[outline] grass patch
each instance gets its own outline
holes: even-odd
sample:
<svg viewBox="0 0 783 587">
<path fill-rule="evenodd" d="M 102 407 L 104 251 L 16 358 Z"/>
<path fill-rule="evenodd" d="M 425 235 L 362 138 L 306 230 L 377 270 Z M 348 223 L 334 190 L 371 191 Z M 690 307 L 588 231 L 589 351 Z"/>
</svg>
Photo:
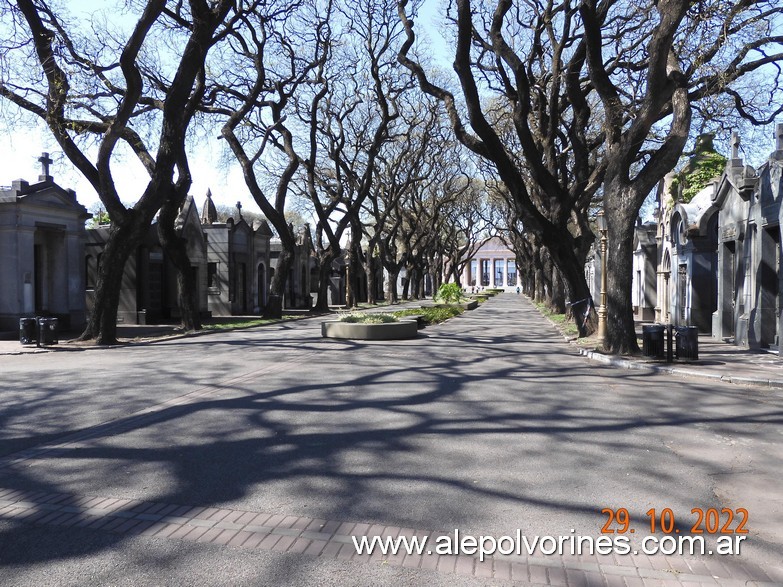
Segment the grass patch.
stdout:
<svg viewBox="0 0 783 587">
<path fill-rule="evenodd" d="M 575 322 L 564 314 L 556 313 L 551 310 L 546 304 L 538 302 L 534 302 L 534 304 L 539 311 L 553 322 L 561 332 L 565 336 L 570 338 L 577 337 L 579 333 L 578 328 Z"/>
<path fill-rule="evenodd" d="M 394 312 L 394 316 L 401 317 L 416 315 L 422 316 L 422 321 L 427 325 L 440 323 L 459 315 L 464 312 L 463 308 L 456 306 L 448 306 L 446 307 L 427 307 L 407 309 Z"/>
<path fill-rule="evenodd" d="M 285 315 L 280 318 L 258 318 L 211 323 L 202 325 L 201 329 L 211 331 L 237 329 L 238 328 L 250 328 L 299 318 L 299 316 Z"/>
</svg>

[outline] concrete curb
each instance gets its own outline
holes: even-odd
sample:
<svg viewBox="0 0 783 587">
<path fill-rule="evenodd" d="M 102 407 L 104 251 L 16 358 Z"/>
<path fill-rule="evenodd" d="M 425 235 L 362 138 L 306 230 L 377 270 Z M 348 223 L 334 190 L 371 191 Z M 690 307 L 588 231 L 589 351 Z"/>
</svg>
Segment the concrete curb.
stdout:
<svg viewBox="0 0 783 587">
<path fill-rule="evenodd" d="M 540 316 L 548 321 L 563 338 L 569 344 L 576 347 L 580 355 L 590 360 L 602 363 L 612 367 L 630 370 L 648 371 L 652 373 L 658 373 L 691 378 L 703 379 L 709 381 L 719 381 L 737 385 L 759 387 L 774 389 L 783 389 L 783 380 L 725 375 L 717 373 L 709 373 L 693 369 L 685 368 L 674 365 L 663 365 L 618 357 L 578 347 L 575 341 L 564 334 L 556 323 L 542 313 L 531 301 L 533 308 L 537 310 Z"/>
<path fill-rule="evenodd" d="M 614 367 L 631 370 L 646 370 L 656 373 L 660 373 L 692 378 L 704 379 L 710 381 L 719 381 L 738 385 L 764 387 L 776 389 L 783 389 L 783 381 L 764 378 L 759 378 L 724 375 L 716 373 L 708 373 L 692 369 L 646 363 L 638 361 L 611 356 L 598 352 L 579 348 L 579 354 L 589 359 Z"/>
</svg>

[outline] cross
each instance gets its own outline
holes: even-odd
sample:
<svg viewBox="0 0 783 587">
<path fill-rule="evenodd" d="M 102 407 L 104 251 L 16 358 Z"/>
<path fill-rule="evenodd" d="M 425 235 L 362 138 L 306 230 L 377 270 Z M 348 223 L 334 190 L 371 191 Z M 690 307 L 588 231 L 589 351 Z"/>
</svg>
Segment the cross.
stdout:
<svg viewBox="0 0 783 587">
<path fill-rule="evenodd" d="M 739 159 L 739 153 L 740 139 L 738 133 L 736 132 L 732 132 L 731 139 L 732 155 L 732 159 Z"/>
<path fill-rule="evenodd" d="M 42 152 L 42 156 L 37 159 L 42 165 L 42 178 L 48 178 L 50 169 L 49 168 L 50 164 L 54 162 L 49 156 L 49 152 Z"/>
<path fill-rule="evenodd" d="M 237 210 L 238 208 L 239 217 L 242 218 L 242 212 L 241 214 L 242 205 L 240 201 L 238 201 L 236 205 Z"/>
</svg>

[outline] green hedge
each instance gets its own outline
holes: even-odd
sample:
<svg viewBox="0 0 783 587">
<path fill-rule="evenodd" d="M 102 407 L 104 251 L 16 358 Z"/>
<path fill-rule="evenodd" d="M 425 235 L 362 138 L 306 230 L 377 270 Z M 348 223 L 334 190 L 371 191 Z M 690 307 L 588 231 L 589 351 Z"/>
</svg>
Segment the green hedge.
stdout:
<svg viewBox="0 0 783 587">
<path fill-rule="evenodd" d="M 424 316 L 422 319 L 425 324 L 437 324 L 459 315 L 465 310 L 456 306 L 449 306 L 447 307 L 426 307 L 396 311 L 393 315 L 400 317 L 416 315 Z"/>
</svg>

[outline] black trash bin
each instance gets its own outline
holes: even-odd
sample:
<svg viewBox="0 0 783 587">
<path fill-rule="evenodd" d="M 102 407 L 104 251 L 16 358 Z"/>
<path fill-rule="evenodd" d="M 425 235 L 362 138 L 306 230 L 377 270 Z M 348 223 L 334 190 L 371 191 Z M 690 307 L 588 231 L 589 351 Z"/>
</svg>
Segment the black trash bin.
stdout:
<svg viewBox="0 0 783 587">
<path fill-rule="evenodd" d="M 665 325 L 654 324 L 656 325 L 646 325 L 642 327 L 643 355 L 650 358 L 663 359 L 665 356 Z"/>
<path fill-rule="evenodd" d="M 676 358 L 682 360 L 698 360 L 698 328 L 694 326 L 688 326 L 684 327 L 675 327 L 675 340 Z"/>
<path fill-rule="evenodd" d="M 31 345 L 37 343 L 36 322 L 36 318 L 20 318 L 19 325 L 20 326 L 19 337 L 20 343 L 24 345 Z"/>
<path fill-rule="evenodd" d="M 58 319 L 53 317 L 38 317 L 39 339 L 39 344 L 43 345 L 58 344 Z"/>
</svg>

